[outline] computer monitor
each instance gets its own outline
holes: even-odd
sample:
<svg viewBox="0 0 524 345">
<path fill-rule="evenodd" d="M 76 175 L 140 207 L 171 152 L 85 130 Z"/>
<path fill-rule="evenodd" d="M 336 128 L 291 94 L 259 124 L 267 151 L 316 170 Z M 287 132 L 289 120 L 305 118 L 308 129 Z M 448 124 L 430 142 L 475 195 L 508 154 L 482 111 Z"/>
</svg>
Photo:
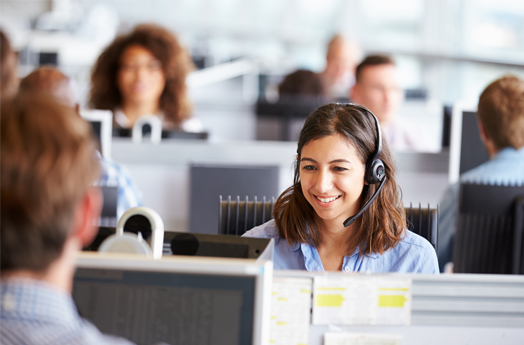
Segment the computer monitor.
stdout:
<svg viewBox="0 0 524 345">
<path fill-rule="evenodd" d="M 474 107 L 468 107 L 461 103 L 453 104 L 450 146 L 449 171 L 449 181 L 451 184 L 457 182 L 461 174 L 476 167 L 489 160 L 487 151 L 480 137 L 477 121 L 476 110 Z"/>
<path fill-rule="evenodd" d="M 190 184 L 190 205 L 189 230 L 193 233 L 199 233 L 218 234 L 219 206 L 217 202 L 220 195 L 236 195 L 253 197 L 258 196 L 260 200 L 264 195 L 269 199 L 274 196 L 279 196 L 279 182 L 280 168 L 276 166 L 253 165 L 249 166 L 245 165 L 196 164 L 192 164 L 190 168 L 191 183 Z"/>
<path fill-rule="evenodd" d="M 452 110 L 453 110 L 452 106 L 448 105 L 444 105 L 443 108 L 442 126 L 441 147 L 443 149 L 449 149 L 450 143 L 451 130 L 451 126 Z"/>
<path fill-rule="evenodd" d="M 270 301 L 271 297 L 272 261 L 265 261 L 207 258 L 171 257 L 155 260 L 136 255 L 124 255 L 89 253 L 82 253 L 78 257 L 72 295 L 80 314 L 92 322 L 104 333 L 122 336 L 138 344 L 152 344 L 159 343 L 195 345 L 200 344 L 210 344 L 214 345 L 269 344 Z"/>
<path fill-rule="evenodd" d="M 111 158 L 112 125 L 113 115 L 111 111 L 107 110 L 80 110 L 80 116 L 90 123 L 93 129 L 94 134 L 99 144 L 100 152 L 104 158 L 108 159 Z"/>
</svg>

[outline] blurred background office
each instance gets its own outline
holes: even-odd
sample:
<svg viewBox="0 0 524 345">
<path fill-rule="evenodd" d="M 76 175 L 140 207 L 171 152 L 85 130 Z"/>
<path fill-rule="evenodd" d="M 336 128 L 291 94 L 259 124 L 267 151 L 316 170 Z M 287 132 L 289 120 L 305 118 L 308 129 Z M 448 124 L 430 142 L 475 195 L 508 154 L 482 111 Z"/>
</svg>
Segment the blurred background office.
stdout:
<svg viewBox="0 0 524 345">
<path fill-rule="evenodd" d="M 92 73 L 98 57 L 118 36 L 128 34 L 140 24 L 153 24 L 167 29 L 191 56 L 194 68 L 186 77 L 188 103 L 192 105 L 191 116 L 200 122 L 206 143 L 166 142 L 156 147 L 144 145 L 131 146 L 131 141 L 113 140 L 113 157 L 128 167 L 144 194 L 144 204 L 157 210 L 164 219 L 167 229 L 186 230 L 189 216 L 190 180 L 189 166 L 193 163 L 255 164 L 278 165 L 280 169 L 279 191 L 283 191 L 292 181 L 291 166 L 296 148 L 294 141 L 309 110 L 300 110 L 298 116 L 285 107 L 278 108 L 284 98 L 279 93 L 286 76 L 300 70 L 322 79 L 327 99 L 345 101 L 351 100 L 350 88 L 355 84 L 355 68 L 366 56 L 379 54 L 394 58 L 404 99 L 396 119 L 410 124 L 414 138 L 425 142 L 425 150 L 434 155 L 406 155 L 396 152 L 405 204 L 416 202 L 437 203 L 448 183 L 450 120 L 451 106 L 458 102 L 475 107 L 481 92 L 490 82 L 509 72 L 524 79 L 524 2 L 511 0 L 397 0 L 252 0 L 0 0 L 0 27 L 6 34 L 18 56 L 18 77 L 23 78 L 41 65 L 55 65 L 72 80 L 81 109 L 91 107 Z M 270 144 L 259 139 L 288 141 L 292 143 Z M 264 138 L 264 129 L 275 136 Z M 279 115 L 289 121 L 278 124 Z"/>
<path fill-rule="evenodd" d="M 2 27 L 19 53 L 20 65 L 19 73 L 22 78 L 40 64 L 54 64 L 75 80 L 79 91 L 81 105 L 87 105 L 91 69 L 102 50 L 120 33 L 127 33 L 138 24 L 146 22 L 161 25 L 175 33 L 191 55 L 197 67 L 201 69 L 232 62 L 245 62 L 233 66 L 231 71 L 217 75 L 204 75 L 188 79 L 190 98 L 194 105 L 194 115 L 201 119 L 211 139 L 234 139 L 251 140 L 255 138 L 256 126 L 253 104 L 260 96 L 273 99 L 284 76 L 300 68 L 325 73 L 328 43 L 338 33 L 351 42 L 347 49 L 352 50 L 351 59 L 362 54 L 379 53 L 392 55 L 397 63 L 407 99 L 399 115 L 420 126 L 423 135 L 433 141 L 433 150 L 439 150 L 442 106 L 460 100 L 475 102 L 481 90 L 491 81 L 508 71 L 524 77 L 524 3 L 517 1 L 450 0 L 434 1 L 415 0 L 389 1 L 377 0 L 281 1 L 201 0 L 142 0 L 125 1 L 103 0 L 35 0 L 31 1 L 1 0 Z M 351 83 L 351 75 L 343 77 Z"/>
</svg>

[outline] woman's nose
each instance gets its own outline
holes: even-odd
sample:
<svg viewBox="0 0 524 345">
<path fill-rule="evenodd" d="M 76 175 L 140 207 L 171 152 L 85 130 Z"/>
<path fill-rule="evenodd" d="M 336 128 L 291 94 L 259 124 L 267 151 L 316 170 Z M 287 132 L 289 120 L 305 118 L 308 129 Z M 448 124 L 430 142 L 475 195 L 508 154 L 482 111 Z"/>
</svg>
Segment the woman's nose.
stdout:
<svg viewBox="0 0 524 345">
<path fill-rule="evenodd" d="M 330 173 L 326 172 L 320 171 L 318 175 L 317 174 L 316 189 L 321 193 L 325 193 L 331 190 L 333 184 L 332 181 L 332 177 Z"/>
</svg>

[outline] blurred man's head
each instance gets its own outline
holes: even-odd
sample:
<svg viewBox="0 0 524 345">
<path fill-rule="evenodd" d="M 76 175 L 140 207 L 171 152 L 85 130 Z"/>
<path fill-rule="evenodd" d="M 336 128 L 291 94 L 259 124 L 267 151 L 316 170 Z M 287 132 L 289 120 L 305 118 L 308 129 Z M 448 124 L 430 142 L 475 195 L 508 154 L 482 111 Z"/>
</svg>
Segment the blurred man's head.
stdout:
<svg viewBox="0 0 524 345">
<path fill-rule="evenodd" d="M 11 97 L 15 95 L 18 86 L 17 67 L 17 57 L 12 49 L 9 41 L 4 33 L 0 30 L 0 96 L 3 100 Z"/>
<path fill-rule="evenodd" d="M 278 87 L 280 96 L 292 95 L 295 96 L 313 96 L 326 97 L 327 95 L 326 88 L 321 78 L 318 74 L 308 70 L 300 69 L 287 75 Z"/>
<path fill-rule="evenodd" d="M 352 101 L 366 107 L 375 114 L 382 125 L 387 125 L 394 120 L 398 112 L 403 99 L 403 91 L 400 85 L 396 67 L 394 60 L 388 56 L 372 55 L 367 57 L 357 66 L 356 73 L 356 82 L 351 91 L 351 97 Z"/>
<path fill-rule="evenodd" d="M 99 215 L 101 202 L 100 191 L 90 185 L 98 175 L 99 165 L 94 153 L 95 146 L 89 125 L 74 113 L 73 109 L 43 96 L 19 96 L 3 103 L 0 130 L 1 150 L 0 190 L 1 196 L 1 232 L 1 275 L 22 271 L 45 275 L 59 258 L 89 243 L 95 233 L 92 223 Z"/>
<path fill-rule="evenodd" d="M 72 107 L 77 107 L 77 99 L 70 79 L 56 68 L 54 67 L 40 67 L 21 80 L 19 89 L 21 93 L 39 93 L 51 96 L 63 104 Z"/>
<path fill-rule="evenodd" d="M 336 35 L 329 41 L 326 57 L 326 68 L 323 73 L 328 79 L 329 77 L 331 83 L 339 83 L 343 78 L 349 74 L 352 75 L 355 73 L 355 68 L 361 58 L 360 49 L 356 43 L 350 40 L 345 39 L 340 35 Z"/>
<path fill-rule="evenodd" d="M 478 117 L 480 122 L 480 126 L 481 135 L 490 155 L 506 147 L 511 147 L 518 149 L 524 146 L 524 81 L 512 75 L 508 75 L 491 83 L 482 93 L 479 99 L 478 110 Z"/>
</svg>

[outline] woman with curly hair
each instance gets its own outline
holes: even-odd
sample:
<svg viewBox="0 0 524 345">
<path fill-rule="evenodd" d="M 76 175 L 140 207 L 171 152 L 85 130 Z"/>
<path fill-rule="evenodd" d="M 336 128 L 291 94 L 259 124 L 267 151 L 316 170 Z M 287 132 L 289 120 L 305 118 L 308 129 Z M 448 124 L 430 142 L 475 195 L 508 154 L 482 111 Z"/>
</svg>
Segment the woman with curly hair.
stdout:
<svg viewBox="0 0 524 345">
<path fill-rule="evenodd" d="M 395 168 L 393 158 L 386 142 L 381 140 L 379 120 L 367 109 L 356 104 L 326 104 L 313 111 L 306 121 L 299 137 L 295 167 L 294 184 L 281 194 L 275 204 L 273 212 L 274 219 L 247 232 L 244 236 L 250 237 L 271 238 L 275 239 L 274 269 L 293 269 L 313 271 L 333 271 L 354 272 L 358 271 L 420 273 L 439 273 L 436 252 L 428 241 L 406 229 L 405 213 L 395 178 Z"/>
<path fill-rule="evenodd" d="M 194 67 L 190 57 L 180 44 L 174 35 L 164 28 L 149 24 L 138 26 L 128 34 L 116 38 L 104 51 L 97 60 L 91 75 L 92 88 L 90 94 L 90 106 L 96 109 L 108 109 L 114 112 L 115 127 L 131 128 L 139 117 L 143 115 L 158 115 L 163 122 L 163 127 L 167 129 L 182 129 L 188 131 L 202 131 L 202 125 L 198 119 L 191 119 L 191 105 L 188 98 L 185 80 L 187 75 Z"/>
</svg>

